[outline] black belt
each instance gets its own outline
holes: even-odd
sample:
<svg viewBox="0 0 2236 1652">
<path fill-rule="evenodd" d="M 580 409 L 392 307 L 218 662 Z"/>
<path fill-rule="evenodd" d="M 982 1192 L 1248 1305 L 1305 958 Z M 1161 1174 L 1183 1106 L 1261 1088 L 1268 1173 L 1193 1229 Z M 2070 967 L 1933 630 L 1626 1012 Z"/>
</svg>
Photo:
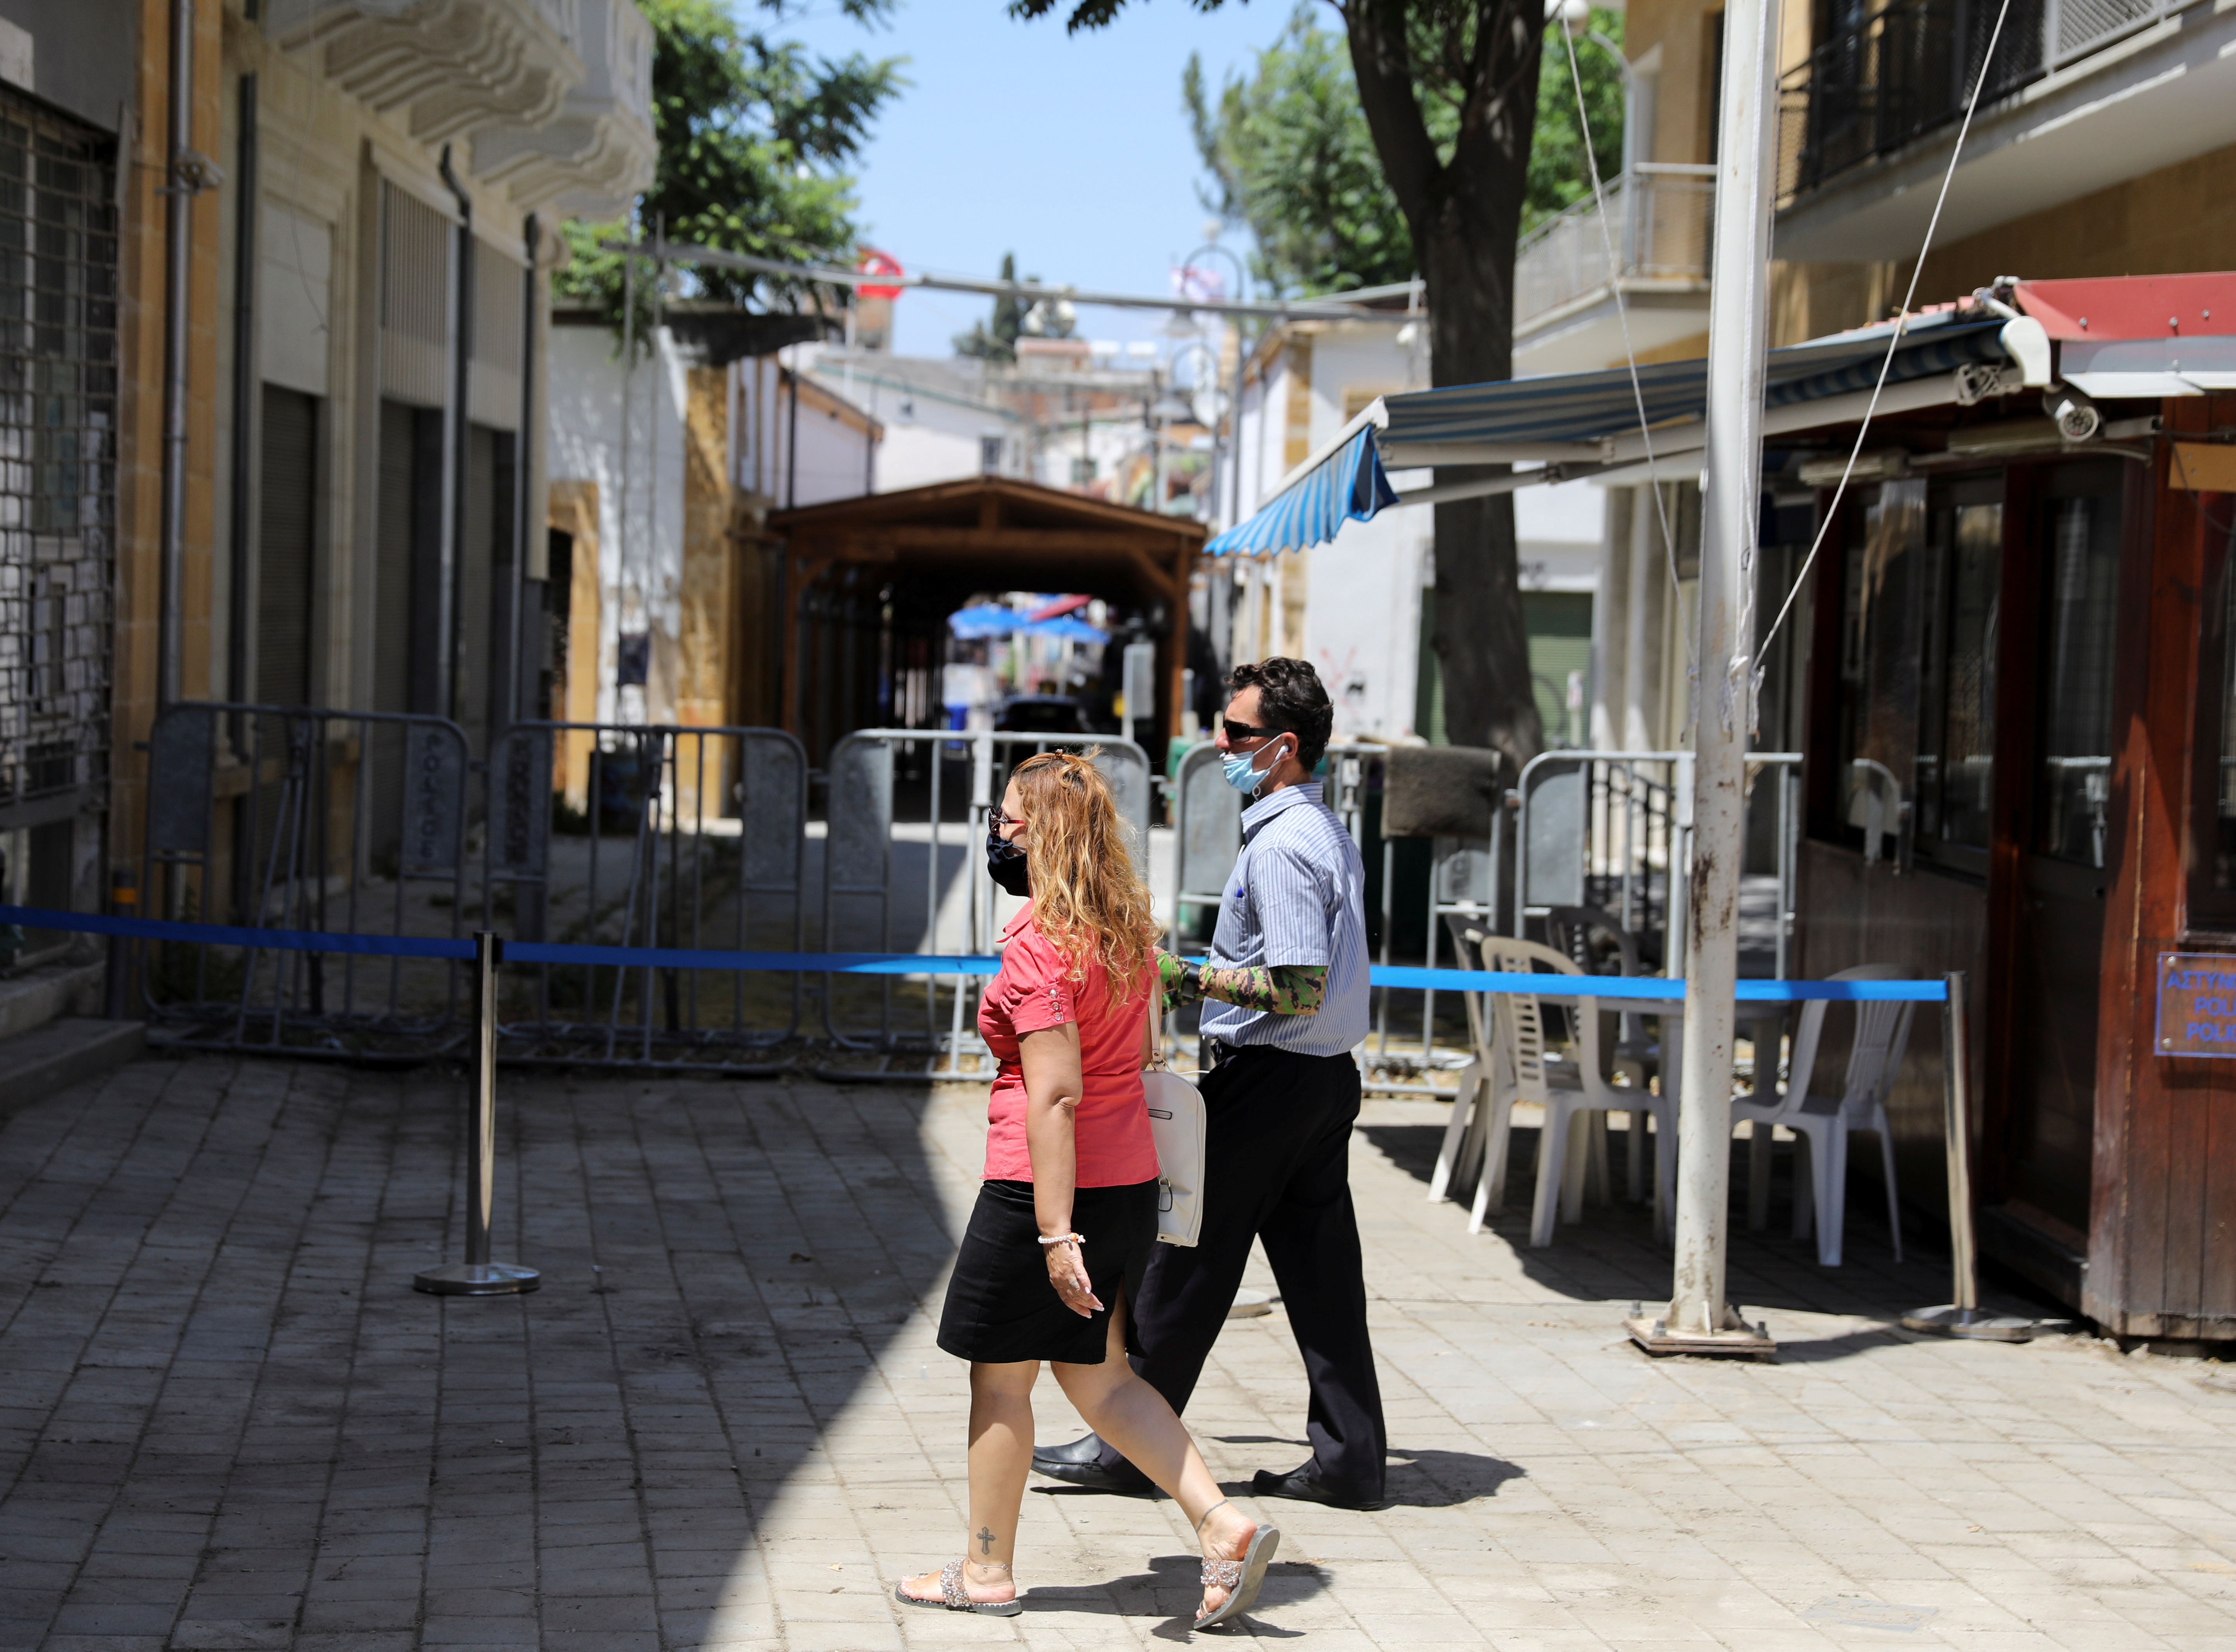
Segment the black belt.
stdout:
<svg viewBox="0 0 2236 1652">
<path fill-rule="evenodd" d="M 1278 1046 L 1264 1045 L 1247 1046 L 1233 1043 L 1213 1037 L 1207 1037 L 1202 1040 L 1207 1069 L 1216 1069 L 1246 1056 L 1278 1051 Z"/>
</svg>

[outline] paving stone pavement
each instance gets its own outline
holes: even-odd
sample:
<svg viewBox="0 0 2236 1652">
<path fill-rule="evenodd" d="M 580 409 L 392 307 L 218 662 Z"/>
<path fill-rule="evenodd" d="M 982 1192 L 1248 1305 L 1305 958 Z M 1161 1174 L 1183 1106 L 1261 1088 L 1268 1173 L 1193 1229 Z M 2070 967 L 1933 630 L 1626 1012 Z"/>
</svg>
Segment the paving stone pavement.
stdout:
<svg viewBox="0 0 2236 1652">
<path fill-rule="evenodd" d="M 931 1345 L 939 1290 L 977 1171 L 983 1098 L 970 1090 L 507 1076 L 499 1251 L 545 1270 L 539 1294 L 477 1302 L 414 1295 L 413 1270 L 456 1254 L 457 1077 L 203 1058 L 144 1060 L 0 1123 L 0 1648 L 54 1652 L 511 1648 L 820 1652 L 1002 1644 L 1060 1649 L 1187 1640 L 1193 1544 L 1172 1504 L 1040 1490 L 1027 1496 L 1021 1572 L 1029 1610 L 1013 1621 L 897 1609 L 890 1582 L 960 1548 L 963 1373 Z M 1884 1232 L 1857 1214 L 1848 1268 L 1821 1274 L 1786 1239 L 1738 1237 L 1734 1293 L 1784 1340 L 1775 1366 L 1647 1360 L 1619 1334 L 1628 1299 L 1667 1289 L 1667 1265 L 1628 1214 L 1595 1212 L 1546 1252 L 1515 1248 L 1520 1213 L 1470 1238 L 1461 1209 L 1423 1199 L 1437 1107 L 1373 1102 L 1353 1156 L 1393 1446 L 1392 1510 L 1364 1515 L 1274 1504 L 1285 1542 L 1248 1633 L 1334 1651 L 1457 1645 L 1528 1649 L 1953 1645 L 1979 1649 L 2236 1649 L 2236 1386 L 2221 1366 L 2118 1353 L 2079 1338 L 2023 1347 L 1922 1341 L 1890 1326 L 1896 1313 L 1943 1293 L 1931 1267 L 1886 1264 Z M 1302 1458 L 1301 1372 L 1279 1311 L 1228 1326 L 1189 1418 L 1229 1489 Z M 1068 1438 L 1077 1422 L 1044 1381 L 1038 1438 Z"/>
</svg>

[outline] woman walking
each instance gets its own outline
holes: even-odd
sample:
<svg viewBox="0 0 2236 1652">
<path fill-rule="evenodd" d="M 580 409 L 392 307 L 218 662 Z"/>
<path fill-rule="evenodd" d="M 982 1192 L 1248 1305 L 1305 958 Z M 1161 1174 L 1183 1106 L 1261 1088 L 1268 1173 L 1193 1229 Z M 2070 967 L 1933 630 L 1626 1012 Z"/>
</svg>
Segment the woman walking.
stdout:
<svg viewBox="0 0 2236 1652">
<path fill-rule="evenodd" d="M 1203 1558 L 1200 1628 L 1232 1620 L 1252 1605 L 1279 1537 L 1222 1497 L 1190 1436 L 1163 1399 L 1128 1363 L 1127 1313 L 1156 1240 L 1157 1167 L 1140 1075 L 1148 1052 L 1148 995 L 1155 978 L 1155 925 L 1106 781 L 1086 757 L 1048 752 L 1019 764 L 992 819 L 987 847 L 990 876 L 1030 902 L 1005 931 L 1003 964 L 983 1001 L 978 1026 L 999 1065 L 991 1091 L 984 1179 L 950 1279 L 937 1340 L 943 1351 L 970 1361 L 969 1515 L 964 1557 L 899 1583 L 896 1596 L 906 1604 L 1009 1616 L 1023 1610 L 1013 1574 L 1016 1527 L 1033 1448 L 1030 1394 L 1043 1359 L 1081 1416 L 1176 1501 L 1196 1530 Z"/>
</svg>

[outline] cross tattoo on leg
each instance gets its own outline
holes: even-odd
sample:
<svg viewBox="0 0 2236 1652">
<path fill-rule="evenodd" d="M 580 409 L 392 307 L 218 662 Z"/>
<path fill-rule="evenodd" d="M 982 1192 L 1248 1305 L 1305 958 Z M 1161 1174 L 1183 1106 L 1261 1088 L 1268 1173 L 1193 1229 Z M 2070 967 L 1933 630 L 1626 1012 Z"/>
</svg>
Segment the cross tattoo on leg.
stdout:
<svg viewBox="0 0 2236 1652">
<path fill-rule="evenodd" d="M 982 1554 L 990 1556 L 994 1538 L 990 1527 L 982 1526 L 981 1531 L 976 1534 L 982 1545 Z"/>
</svg>

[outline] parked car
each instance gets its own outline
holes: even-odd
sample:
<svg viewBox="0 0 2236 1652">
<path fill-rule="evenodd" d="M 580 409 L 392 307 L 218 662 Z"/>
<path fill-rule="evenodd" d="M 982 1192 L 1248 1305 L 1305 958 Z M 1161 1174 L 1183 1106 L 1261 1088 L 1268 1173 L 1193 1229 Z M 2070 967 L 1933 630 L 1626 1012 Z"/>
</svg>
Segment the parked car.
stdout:
<svg viewBox="0 0 2236 1652">
<path fill-rule="evenodd" d="M 1086 734 L 1092 732 L 1084 704 L 1075 698 L 1061 694 L 1016 695 L 1004 701 L 994 727 L 998 731 L 1070 735 Z"/>
</svg>

